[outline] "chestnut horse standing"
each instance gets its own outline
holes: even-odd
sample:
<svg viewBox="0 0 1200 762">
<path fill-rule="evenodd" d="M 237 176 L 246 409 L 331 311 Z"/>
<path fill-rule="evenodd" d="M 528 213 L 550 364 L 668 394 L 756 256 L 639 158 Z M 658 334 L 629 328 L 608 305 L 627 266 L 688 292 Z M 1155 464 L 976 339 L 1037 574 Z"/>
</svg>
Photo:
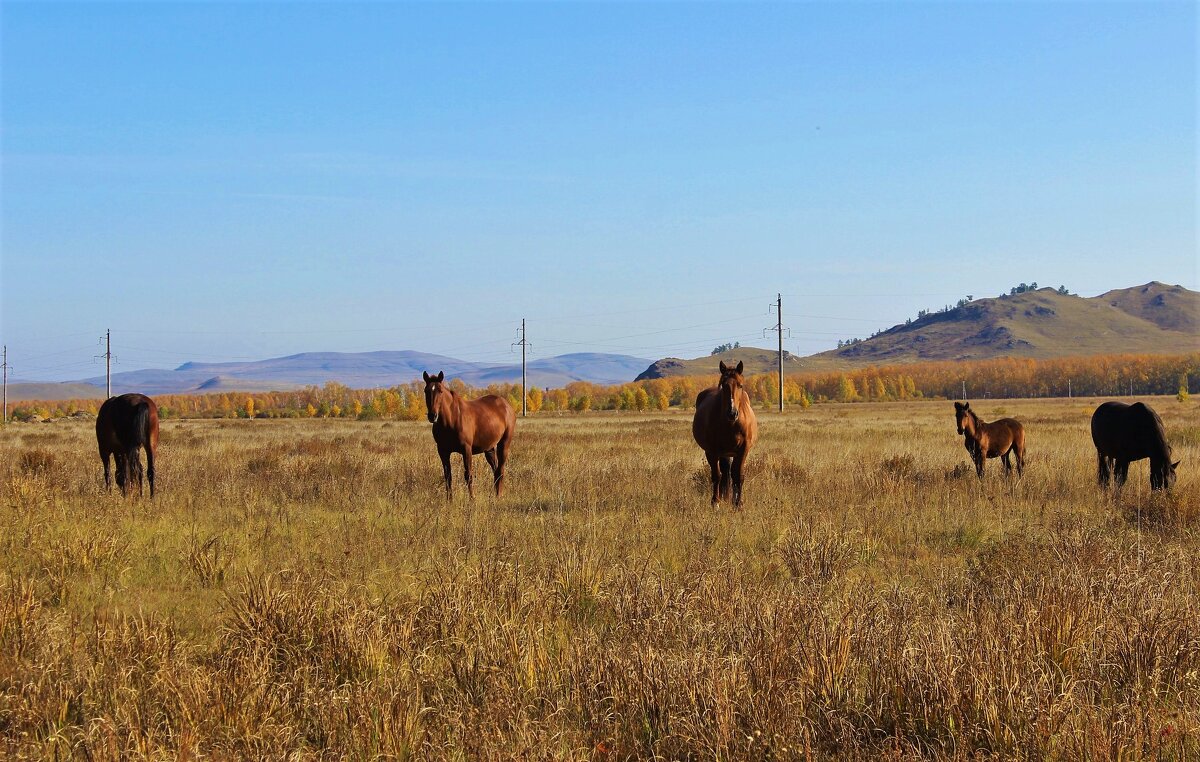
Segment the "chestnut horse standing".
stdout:
<svg viewBox="0 0 1200 762">
<path fill-rule="evenodd" d="M 1017 474 L 1023 475 L 1025 455 L 1025 436 L 1022 424 L 1013 418 L 1003 418 L 991 423 L 982 421 L 969 406 L 969 402 L 955 402 L 956 420 L 959 434 L 964 436 L 964 443 L 974 462 L 978 477 L 983 478 L 985 459 L 990 458 L 1002 457 L 1006 475 L 1011 473 L 1010 453 L 1015 453 Z"/>
<path fill-rule="evenodd" d="M 463 456 L 464 475 L 469 497 L 473 498 L 472 483 L 472 455 L 482 451 L 493 472 L 496 495 L 500 496 L 502 492 L 505 465 L 516 422 L 515 411 L 507 400 L 495 395 L 488 395 L 473 401 L 465 400 L 444 383 L 444 373 L 440 372 L 434 377 L 423 371 L 428 418 L 442 464 L 448 498 L 452 493 L 450 455 L 457 452 Z"/>
<path fill-rule="evenodd" d="M 701 391 L 697 396 L 693 427 L 693 438 L 703 450 L 710 467 L 712 490 L 712 502 L 715 506 L 722 497 L 727 498 L 731 496 L 735 507 L 741 506 L 743 493 L 743 467 L 748 453 L 757 438 L 757 421 L 748 395 L 744 389 L 743 363 L 739 362 L 736 368 L 729 367 L 722 361 L 719 368 L 721 376 L 717 385 Z"/>
<path fill-rule="evenodd" d="M 1150 458 L 1150 481 L 1152 491 L 1173 487 L 1179 462 L 1171 463 L 1172 449 L 1167 441 L 1164 426 L 1156 411 L 1140 401 L 1131 405 L 1115 401 L 1100 404 L 1091 418 L 1091 433 L 1098 457 L 1098 481 L 1103 488 L 1108 486 L 1111 472 L 1119 489 L 1126 480 L 1129 462 Z"/>
<path fill-rule="evenodd" d="M 146 474 L 148 478 L 151 498 L 155 491 L 155 452 L 158 441 L 158 410 L 153 400 L 143 394 L 129 393 L 107 399 L 101 406 L 96 419 L 96 432 L 100 455 L 104 468 L 105 488 L 111 489 L 110 455 L 116 462 L 116 483 L 124 496 L 136 480 L 140 494 L 142 488 L 143 471 L 138 449 L 144 448 L 146 453 Z"/>
</svg>

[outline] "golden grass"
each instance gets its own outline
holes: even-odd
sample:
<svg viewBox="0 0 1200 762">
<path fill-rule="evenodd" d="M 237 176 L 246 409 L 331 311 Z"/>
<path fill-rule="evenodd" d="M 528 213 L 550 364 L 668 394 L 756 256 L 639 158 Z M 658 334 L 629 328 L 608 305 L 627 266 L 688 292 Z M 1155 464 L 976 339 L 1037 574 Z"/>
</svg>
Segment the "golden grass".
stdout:
<svg viewBox="0 0 1200 762">
<path fill-rule="evenodd" d="M 519 421 L 506 496 L 497 502 L 480 475 L 475 502 L 444 500 L 431 435 L 423 423 L 334 421 L 169 421 L 163 424 L 155 501 L 105 495 L 90 425 L 76 421 L 0 429 L 0 755 L 30 758 L 237 757 L 453 759 L 756 759 L 911 758 L 1195 759 L 1200 753 L 1200 420 L 1197 405 L 1155 400 L 1183 462 L 1173 495 L 1150 495 L 1146 463 L 1135 465 L 1119 499 L 1098 490 L 1087 424 L 1095 400 L 976 402 L 1027 422 L 1030 458 L 1024 480 L 1009 483 L 994 460 L 982 484 L 973 477 L 948 403 L 823 405 L 784 416 L 760 413 L 761 438 L 748 466 L 746 508 L 709 507 L 703 456 L 691 441 L 687 414 L 542 417 Z"/>
</svg>

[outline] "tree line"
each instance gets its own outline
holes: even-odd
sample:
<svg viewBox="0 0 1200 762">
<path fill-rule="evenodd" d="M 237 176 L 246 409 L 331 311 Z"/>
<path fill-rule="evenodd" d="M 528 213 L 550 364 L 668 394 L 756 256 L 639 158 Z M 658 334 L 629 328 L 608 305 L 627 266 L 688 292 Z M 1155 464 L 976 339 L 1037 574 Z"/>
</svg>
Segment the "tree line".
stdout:
<svg viewBox="0 0 1200 762">
<path fill-rule="evenodd" d="M 783 388 L 785 404 L 800 407 L 829 402 L 845 403 L 959 398 L 965 381 L 967 398 L 1101 396 L 1183 394 L 1200 385 L 1200 352 L 1183 355 L 1126 354 L 1046 359 L 1004 358 L 987 360 L 930 362 L 836 371 L 789 374 Z M 353 389 L 336 382 L 291 391 L 157 395 L 161 418 L 322 418 L 416 420 L 426 415 L 422 382 L 414 382 L 381 389 Z M 526 402 L 530 412 L 582 412 L 592 410 L 638 411 L 692 408 L 699 391 L 713 384 L 716 375 L 678 376 L 608 386 L 577 381 L 557 389 L 530 388 Z M 19 403 L 11 413 L 15 420 L 62 417 L 81 412 L 96 414 L 101 399 L 75 399 L 62 401 Z M 777 405 L 779 390 L 778 372 L 747 375 L 746 389 L 755 405 Z M 450 387 L 470 399 L 490 393 L 507 398 L 519 411 L 521 403 L 520 384 L 495 384 L 473 388 L 456 379 L 449 380 Z"/>
</svg>

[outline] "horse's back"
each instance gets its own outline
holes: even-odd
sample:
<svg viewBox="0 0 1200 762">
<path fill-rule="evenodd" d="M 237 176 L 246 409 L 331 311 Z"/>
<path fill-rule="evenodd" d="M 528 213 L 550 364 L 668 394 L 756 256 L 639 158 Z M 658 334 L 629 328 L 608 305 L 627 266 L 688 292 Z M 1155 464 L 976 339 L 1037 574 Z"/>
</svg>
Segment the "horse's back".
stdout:
<svg viewBox="0 0 1200 762">
<path fill-rule="evenodd" d="M 1140 401 L 1131 405 L 1116 401 L 1109 401 L 1098 406 L 1091 419 L 1091 431 L 1094 445 L 1102 455 L 1123 460 L 1137 460 L 1148 457 L 1159 450 L 1165 448 L 1165 431 L 1160 417 L 1152 408 Z"/>
<path fill-rule="evenodd" d="M 515 430 L 516 416 L 514 407 L 505 398 L 495 395 L 487 395 L 467 403 L 474 416 L 474 434 L 472 448 L 478 451 L 486 451 L 491 449 Z"/>
</svg>

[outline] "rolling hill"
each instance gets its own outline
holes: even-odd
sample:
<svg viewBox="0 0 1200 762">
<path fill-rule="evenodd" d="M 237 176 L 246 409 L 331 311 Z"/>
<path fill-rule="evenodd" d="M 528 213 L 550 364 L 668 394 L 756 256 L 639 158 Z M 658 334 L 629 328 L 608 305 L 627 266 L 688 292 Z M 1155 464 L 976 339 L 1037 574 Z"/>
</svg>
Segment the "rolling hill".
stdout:
<svg viewBox="0 0 1200 762">
<path fill-rule="evenodd" d="M 363 353 L 306 353 L 251 362 L 210 363 L 187 362 L 172 370 L 152 369 L 114 373 L 111 379 L 114 393 L 137 391 L 149 394 L 282 391 L 335 381 L 357 388 L 371 388 L 391 386 L 419 379 L 423 370 L 443 371 L 451 378 L 458 378 L 474 386 L 520 381 L 519 363 L 476 363 L 439 355 L 410 351 L 380 351 Z M 645 359 L 624 355 L 594 353 L 576 353 L 530 361 L 527 366 L 530 385 L 555 388 L 579 380 L 603 384 L 621 383 L 629 380 L 649 362 Z M 14 384 L 9 387 L 9 400 L 85 398 L 103 396 L 104 378 L 100 376 L 65 384 Z"/>
<path fill-rule="evenodd" d="M 1200 294 L 1181 287 L 1152 282 L 1141 286 L 1110 291 L 1091 298 L 1059 293 L 1047 288 L 1012 296 L 976 300 L 945 312 L 931 313 L 909 323 L 897 325 L 870 338 L 839 348 L 807 357 L 787 357 L 784 370 L 822 370 L 927 361 L 985 359 L 1006 356 L 1044 358 L 1077 355 L 1128 353 L 1168 354 L 1200 351 Z M 713 356 L 687 360 L 668 358 L 655 362 L 637 378 L 716 373 L 717 360 L 734 361 L 744 359 L 749 373 L 774 370 L 775 354 L 770 350 L 744 348 Z"/>
</svg>

